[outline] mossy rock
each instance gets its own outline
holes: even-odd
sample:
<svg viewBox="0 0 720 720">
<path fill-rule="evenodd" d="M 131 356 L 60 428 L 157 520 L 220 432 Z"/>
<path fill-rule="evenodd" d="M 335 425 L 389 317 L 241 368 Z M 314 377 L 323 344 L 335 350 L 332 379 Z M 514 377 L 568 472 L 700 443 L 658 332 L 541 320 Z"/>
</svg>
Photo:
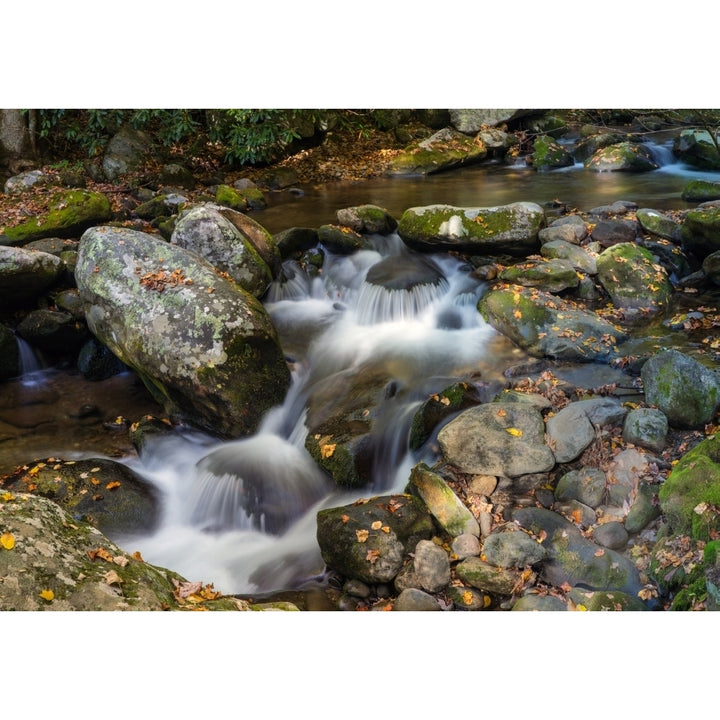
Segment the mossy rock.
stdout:
<svg viewBox="0 0 720 720">
<path fill-rule="evenodd" d="M 681 237 L 684 250 L 692 254 L 700 261 L 713 252 L 720 250 L 720 207 L 710 207 L 689 211 L 685 216 L 681 231 Z"/>
<path fill-rule="evenodd" d="M 609 295 L 614 305 L 619 308 L 645 309 L 651 312 L 658 312 L 666 307 L 672 295 L 672 288 L 666 270 L 660 265 L 655 263 L 652 252 L 633 243 L 616 243 L 601 253 L 596 262 L 599 280 Z"/>
<path fill-rule="evenodd" d="M 0 380 L 17 376 L 20 372 L 20 361 L 18 344 L 15 335 L 9 328 L 4 325 L 0 324 Z"/>
<path fill-rule="evenodd" d="M 562 258 L 553 258 L 549 259 L 530 259 L 507 268 L 500 273 L 499 279 L 505 282 L 530 287 L 535 287 L 551 293 L 558 293 L 569 288 L 575 288 L 579 285 L 580 277 L 576 271 L 574 265 L 569 260 Z"/>
<path fill-rule="evenodd" d="M 643 611 L 648 609 L 639 598 L 620 591 L 589 591 L 574 587 L 568 594 L 568 598 L 575 606 L 575 610 L 600 611 Z"/>
<path fill-rule="evenodd" d="M 681 160 L 695 167 L 708 170 L 720 170 L 720 156 L 716 145 L 709 132 L 702 130 L 686 129 L 675 140 L 673 144 L 673 153 Z"/>
<path fill-rule="evenodd" d="M 533 146 L 532 161 L 533 167 L 538 171 L 547 171 L 556 168 L 568 167 L 574 164 L 573 156 L 562 146 L 556 142 L 550 137 L 545 135 L 536 138 Z"/>
<path fill-rule="evenodd" d="M 579 141 L 573 151 L 574 157 L 580 162 L 584 162 L 588 160 L 599 150 L 606 147 L 624 142 L 628 138 L 624 134 L 618 133 L 595 133 L 592 130 L 593 134 Z"/>
<path fill-rule="evenodd" d="M 691 202 L 705 202 L 720 199 L 720 182 L 714 182 L 702 180 L 692 180 L 684 188 L 681 195 L 682 199 Z"/>
<path fill-rule="evenodd" d="M 51 198 L 46 212 L 13 227 L 6 227 L 4 232 L 13 242 L 24 243 L 43 238 L 54 237 L 64 238 L 78 236 L 89 227 L 106 222 L 112 218 L 112 212 L 109 200 L 104 194 L 81 189 L 57 193 Z"/>
<path fill-rule="evenodd" d="M 661 508 L 673 534 L 687 534 L 697 540 L 710 540 L 714 533 L 720 530 L 720 442 L 720 435 L 715 435 L 704 440 L 684 455 L 674 467 L 658 493 Z"/>
<path fill-rule="evenodd" d="M 615 145 L 608 146 L 598 150 L 584 163 L 586 168 L 599 172 L 608 171 L 641 172 L 656 170 L 659 166 L 647 148 L 640 144 L 629 142 L 623 142 Z"/>
</svg>

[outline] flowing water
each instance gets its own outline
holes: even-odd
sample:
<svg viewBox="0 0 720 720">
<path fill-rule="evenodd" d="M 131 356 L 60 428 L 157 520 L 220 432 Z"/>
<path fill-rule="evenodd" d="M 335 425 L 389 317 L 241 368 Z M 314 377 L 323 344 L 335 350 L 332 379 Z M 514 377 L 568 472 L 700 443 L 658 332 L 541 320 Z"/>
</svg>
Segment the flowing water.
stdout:
<svg viewBox="0 0 720 720">
<path fill-rule="evenodd" d="M 161 526 L 151 536 L 116 538 L 130 552 L 140 550 L 147 561 L 176 570 L 189 579 L 210 582 L 224 593 L 252 593 L 300 587 L 320 577 L 324 569 L 315 538 L 315 515 L 319 508 L 349 503 L 357 497 L 404 490 L 412 465 L 422 459 L 432 460 L 432 448 L 413 453 L 408 450 L 408 433 L 413 414 L 425 398 L 461 378 L 480 383 L 500 379 L 503 368 L 525 356 L 483 322 L 475 307 L 484 287 L 461 261 L 448 255 L 431 255 L 418 261 L 396 236 L 373 238 L 373 247 L 348 256 L 327 254 L 321 275 L 310 276 L 295 262 L 284 263 L 284 280 L 274 283 L 263 300 L 280 334 L 284 351 L 292 362 L 292 385 L 282 406 L 271 409 L 255 437 L 223 443 L 199 433 L 180 433 L 151 440 L 140 458 L 126 461 L 156 487 L 164 499 Z M 493 206 L 521 200 L 541 203 L 557 200 L 581 211 L 622 199 L 662 210 L 690 207 L 679 196 L 690 178 L 717 180 L 717 174 L 695 171 L 672 161 L 667 146 L 654 146 L 653 153 L 664 163 L 660 170 L 639 175 L 589 172 L 578 166 L 542 174 L 522 166 L 481 166 L 423 178 L 389 178 L 305 189 L 305 196 L 275 193 L 268 208 L 252 216 L 273 233 L 291 227 L 313 227 L 334 222 L 337 209 L 367 203 L 381 205 L 397 217 L 408 207 L 444 203 L 460 206 Z M 354 492 L 339 492 L 311 459 L 304 446 L 308 413 L 317 411 L 317 404 L 338 402 L 361 378 L 389 378 L 371 430 L 373 455 L 369 486 Z M 422 280 L 407 283 L 408 274 L 417 271 Z"/>
</svg>

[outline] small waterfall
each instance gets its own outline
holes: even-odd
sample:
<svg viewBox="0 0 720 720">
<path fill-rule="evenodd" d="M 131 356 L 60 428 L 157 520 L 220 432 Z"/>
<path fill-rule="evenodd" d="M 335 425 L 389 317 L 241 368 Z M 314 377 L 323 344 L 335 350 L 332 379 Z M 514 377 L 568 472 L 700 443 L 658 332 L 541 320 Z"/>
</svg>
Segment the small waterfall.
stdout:
<svg viewBox="0 0 720 720">
<path fill-rule="evenodd" d="M 659 144 L 651 142 L 642 143 L 650 153 L 653 159 L 658 165 L 660 168 L 677 163 L 677 159 L 672 151 L 672 143 L 667 143 Z"/>
<path fill-rule="evenodd" d="M 42 381 L 43 371 L 45 368 L 45 363 L 40 352 L 35 350 L 31 345 L 16 333 L 16 341 L 18 346 L 20 379 L 22 384 L 28 386 L 33 386 L 37 385 Z"/>
</svg>

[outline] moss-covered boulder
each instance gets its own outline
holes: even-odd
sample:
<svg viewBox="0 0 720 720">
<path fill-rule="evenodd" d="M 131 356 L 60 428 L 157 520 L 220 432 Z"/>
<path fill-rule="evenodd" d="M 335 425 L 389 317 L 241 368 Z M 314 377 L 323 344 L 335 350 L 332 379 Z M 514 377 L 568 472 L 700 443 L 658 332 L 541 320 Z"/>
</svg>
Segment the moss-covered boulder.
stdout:
<svg viewBox="0 0 720 720">
<path fill-rule="evenodd" d="M 218 204 L 241 212 L 254 209 L 261 209 L 267 206 L 267 202 L 261 190 L 257 188 L 251 188 L 237 189 L 227 185 L 219 185 L 216 191 L 216 201 Z"/>
<path fill-rule="evenodd" d="M 707 207 L 688 212 L 685 216 L 681 231 L 682 244 L 685 251 L 693 255 L 698 261 L 702 261 L 707 255 L 720 250 L 720 207 Z"/>
<path fill-rule="evenodd" d="M 497 330 L 533 356 L 578 361 L 609 360 L 616 356 L 616 344 L 627 338 L 620 329 L 576 304 L 545 292 L 516 285 L 494 287 L 478 302 L 478 308 L 484 319 Z"/>
<path fill-rule="evenodd" d="M 235 211 L 212 204 L 202 204 L 187 209 L 180 214 L 171 237 L 171 243 L 198 254 L 219 270 L 225 272 L 242 287 L 256 297 L 261 297 L 266 291 L 279 265 L 280 256 L 271 235 L 259 224 Z"/>
<path fill-rule="evenodd" d="M 601 591 L 597 590 L 591 591 L 576 587 L 569 592 L 567 597 L 573 603 L 575 610 L 596 611 L 643 611 L 649 609 L 638 597 L 619 591 Z"/>
<path fill-rule="evenodd" d="M 673 241 L 679 241 L 680 237 L 681 225 L 672 218 L 659 211 L 648 208 L 639 208 L 636 212 L 636 218 L 643 230 L 653 235 Z"/>
<path fill-rule="evenodd" d="M 435 205 L 410 208 L 403 213 L 398 225 L 398 233 L 409 248 L 421 251 L 456 251 L 483 254 L 507 253 L 516 256 L 524 256 L 535 252 L 539 247 L 538 233 L 545 224 L 545 216 L 541 206 L 530 202 L 517 202 L 508 205 L 492 207 L 464 208 L 446 205 Z"/>
<path fill-rule="evenodd" d="M 588 160 L 599 150 L 603 148 L 621 143 L 627 140 L 627 136 L 621 133 L 595 133 L 579 141 L 573 150 L 573 155 L 578 162 L 584 162 Z"/>
<path fill-rule="evenodd" d="M 573 268 L 586 274 L 595 275 L 597 271 L 596 260 L 595 256 L 584 248 L 563 239 L 557 239 L 544 242 L 541 248 L 540 252 L 543 257 L 551 259 L 562 259 L 568 261 Z M 557 292 L 547 288 L 542 288 L 552 292 Z M 571 283 L 568 287 L 576 287 Z"/>
<path fill-rule="evenodd" d="M 720 170 L 720 157 L 717 146 L 709 132 L 704 130 L 688 129 L 682 131 L 673 144 L 673 153 L 682 161 L 694 167 L 709 170 Z"/>
<path fill-rule="evenodd" d="M 339 209 L 336 215 L 339 224 L 352 230 L 357 233 L 388 235 L 394 232 L 397 227 L 397 220 L 384 208 L 371 204 Z"/>
<path fill-rule="evenodd" d="M 641 374 L 646 402 L 664 413 L 671 427 L 686 428 L 700 428 L 711 421 L 720 404 L 720 375 L 689 356 L 674 349 L 658 352 L 645 362 L 641 369 Z"/>
<path fill-rule="evenodd" d="M 717 285 L 720 285 L 720 251 L 717 251 L 705 257 L 702 264 L 702 270 L 711 281 Z"/>
<path fill-rule="evenodd" d="M 574 159 L 568 150 L 548 136 L 544 135 L 535 139 L 533 146 L 533 152 L 531 158 L 533 167 L 538 171 L 547 171 L 556 168 L 568 167 L 574 164 Z"/>
<path fill-rule="evenodd" d="M 645 172 L 657 169 L 659 166 L 646 146 L 637 143 L 627 142 L 617 144 L 605 147 L 598 150 L 584 163 L 586 168 L 599 172 L 610 171 L 637 172 Z"/>
<path fill-rule="evenodd" d="M 276 332 L 266 311 L 257 299 L 193 253 L 148 234 L 123 228 L 97 227 L 82 236 L 76 273 L 77 285 L 86 306 L 87 321 L 92 333 L 129 367 L 133 368 L 168 414 L 179 416 L 192 424 L 228 437 L 253 433 L 265 411 L 283 400 L 291 379 Z"/>
<path fill-rule="evenodd" d="M 499 275 L 499 279 L 507 283 L 521 285 L 527 287 L 534 287 L 550 293 L 558 293 L 569 288 L 576 288 L 579 284 L 580 278 L 573 265 L 570 261 L 563 258 L 537 259 L 530 258 L 522 262 L 504 269 Z"/>
<path fill-rule="evenodd" d="M 31 492 L 55 501 L 75 518 L 89 523 L 111 538 L 135 533 L 151 531 L 158 522 L 160 509 L 159 498 L 155 489 L 129 468 L 109 459 L 95 458 L 72 461 L 53 458 L 23 466 L 3 480 L 3 488 L 18 492 Z"/>
<path fill-rule="evenodd" d="M 340 255 L 350 255 L 364 247 L 365 243 L 361 235 L 352 229 L 331 224 L 323 224 L 317 230 L 317 240 L 327 251 Z"/>
<path fill-rule="evenodd" d="M 684 188 L 681 195 L 682 199 L 691 202 L 705 202 L 720 199 L 720 182 L 715 182 L 703 180 L 691 180 Z"/>
<path fill-rule="evenodd" d="M 109 221 L 113 217 L 109 199 L 102 193 L 80 189 L 56 193 L 49 201 L 47 211 L 20 224 L 4 228 L 4 233 L 15 244 L 24 244 L 37 239 L 52 237 L 69 237 L 78 236 L 89 227 Z"/>
<path fill-rule="evenodd" d="M 389 169 L 390 175 L 426 175 L 480 162 L 487 156 L 488 150 L 480 140 L 463 134 L 450 128 L 444 128 L 425 140 L 414 143 L 392 160 Z"/>
<path fill-rule="evenodd" d="M 23 304 L 34 299 L 58 282 L 64 272 L 65 264 L 61 259 L 54 255 L 44 252 L 27 250 L 23 248 L 0 246 L 0 305 L 7 307 Z"/>
<path fill-rule="evenodd" d="M 419 498 L 409 495 L 392 495 L 375 497 L 348 505 L 322 510 L 317 515 L 317 539 L 323 559 L 327 565 L 347 578 L 359 580 L 366 583 L 387 583 L 395 577 L 403 565 L 406 553 L 412 552 L 420 540 L 431 538 L 435 532 L 432 518 Z"/>
<path fill-rule="evenodd" d="M 135 208 L 134 214 L 143 219 L 150 220 L 167 217 L 176 214 L 182 206 L 187 200 L 186 196 L 175 193 L 169 193 L 167 194 L 160 194 L 142 203 Z"/>
<path fill-rule="evenodd" d="M 596 260 L 598 278 L 616 307 L 625 309 L 629 308 L 636 309 L 641 308 L 651 312 L 658 312 L 666 307 L 672 295 L 672 288 L 666 270 L 654 261 L 653 255 L 648 250 L 633 243 L 618 243 L 604 250 Z"/>
<path fill-rule="evenodd" d="M 720 440 L 720 435 L 715 435 L 704 440 L 684 455 L 674 467 L 666 480 L 660 488 L 658 495 L 662 511 L 673 535 L 690 535 L 697 540 L 710 540 L 720 529 Z"/>
</svg>

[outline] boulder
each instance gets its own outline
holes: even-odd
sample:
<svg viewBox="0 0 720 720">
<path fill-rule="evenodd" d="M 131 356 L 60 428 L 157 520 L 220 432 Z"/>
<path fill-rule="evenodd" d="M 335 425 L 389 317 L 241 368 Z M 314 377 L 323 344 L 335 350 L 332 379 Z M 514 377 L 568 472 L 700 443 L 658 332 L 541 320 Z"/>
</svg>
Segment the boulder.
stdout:
<svg viewBox="0 0 720 720">
<path fill-rule="evenodd" d="M 681 231 L 681 237 L 683 249 L 694 256 L 700 263 L 707 255 L 720 250 L 720 207 L 708 207 L 700 209 L 689 211 L 685 216 Z"/>
<path fill-rule="evenodd" d="M 515 285 L 492 289 L 479 301 L 478 308 L 485 320 L 497 330 L 534 357 L 549 357 L 566 360 L 584 361 L 609 360 L 616 356 L 616 344 L 626 338 L 623 332 L 613 325 L 571 302 L 548 293 Z"/>
<path fill-rule="evenodd" d="M 110 140 L 105 151 L 102 162 L 102 166 L 105 177 L 111 182 L 117 180 L 120 176 L 138 169 L 144 161 L 150 158 L 153 148 L 152 140 L 147 134 L 126 124 Z"/>
<path fill-rule="evenodd" d="M 533 146 L 533 152 L 531 157 L 532 165 L 536 170 L 541 172 L 564 167 L 572 166 L 574 163 L 574 159 L 568 150 L 548 136 L 540 136 L 535 139 Z"/>
<path fill-rule="evenodd" d="M 376 205 L 367 204 L 365 205 L 346 208 L 337 211 L 337 219 L 339 224 L 352 230 L 357 233 L 388 235 L 394 232 L 397 228 L 397 222 L 388 211 Z"/>
<path fill-rule="evenodd" d="M 606 147 L 624 142 L 628 137 L 620 133 L 598 133 L 589 136 L 579 141 L 573 150 L 573 155 L 578 162 L 586 162 L 599 150 Z"/>
<path fill-rule="evenodd" d="M 30 251 L 23 248 L 0 246 L 0 305 L 7 306 L 19 305 L 33 300 L 55 284 L 60 278 L 63 273 L 65 265 L 61 259 L 48 253 L 37 251 Z"/>
<path fill-rule="evenodd" d="M 538 233 L 545 223 L 544 212 L 538 204 L 527 202 L 518 202 L 507 205 L 494 207 L 463 208 L 446 205 L 435 205 L 410 208 L 402 214 L 398 227 L 398 234 L 410 248 L 422 251 L 457 251 L 478 254 L 493 254 L 506 253 L 516 256 L 524 256 L 535 252 L 539 247 Z"/>
<path fill-rule="evenodd" d="M 549 293 L 558 293 L 569 288 L 574 288 L 579 285 L 580 279 L 571 261 L 562 258 L 534 259 L 529 257 L 527 260 L 511 266 L 502 271 L 498 276 L 501 281 L 528 287 L 534 287 Z"/>
<path fill-rule="evenodd" d="M 415 143 L 410 146 L 392 160 L 388 170 L 391 175 L 426 175 L 480 162 L 487 156 L 488 150 L 479 139 L 475 139 L 449 128 L 444 128 L 426 139 Z"/>
<path fill-rule="evenodd" d="M 636 217 L 642 229 L 651 234 L 675 242 L 680 240 L 681 225 L 670 217 L 657 210 L 646 208 L 641 208 L 636 211 Z"/>
<path fill-rule="evenodd" d="M 590 254 L 586 249 L 565 240 L 555 239 L 544 243 L 540 250 L 541 255 L 546 258 L 553 259 L 563 259 L 569 262 L 573 268 L 590 275 L 595 275 L 597 271 L 596 257 Z M 544 288 L 551 292 L 550 288 Z"/>
<path fill-rule="evenodd" d="M 23 172 L 7 179 L 4 185 L 4 192 L 9 195 L 18 195 L 38 185 L 46 184 L 49 180 L 47 174 L 42 171 L 37 169 Z"/>
<path fill-rule="evenodd" d="M 643 309 L 650 312 L 658 312 L 666 307 L 672 295 L 672 288 L 667 273 L 663 267 L 655 262 L 652 252 L 633 243 L 618 243 L 608 248 L 599 255 L 596 262 L 599 280 L 609 295 L 615 307 L 626 309 Z"/>
<path fill-rule="evenodd" d="M 87 323 L 94 335 L 139 376 L 168 414 L 178 416 L 192 424 L 224 436 L 238 436 L 253 432 L 266 411 L 283 400 L 291 379 L 271 319 L 257 299 L 193 253 L 145 233 L 122 228 L 99 227 L 91 229 L 82 236 L 76 274 L 77 284 L 86 307 Z"/>
<path fill-rule="evenodd" d="M 49 200 L 47 212 L 12 227 L 6 227 L 4 232 L 13 244 L 24 244 L 37 239 L 53 237 L 70 237 L 79 236 L 86 228 L 109 221 L 112 216 L 110 202 L 104 194 L 82 189 L 58 192 Z"/>
<path fill-rule="evenodd" d="M 710 369 L 688 355 L 673 349 L 656 353 L 642 365 L 641 374 L 646 402 L 662 411 L 671 427 L 684 428 L 701 428 L 711 421 L 720 404 L 720 377 L 717 372 Z"/>
<path fill-rule="evenodd" d="M 527 111 L 515 109 L 451 109 L 449 112 L 452 125 L 457 130 L 462 133 L 471 134 L 475 134 L 484 128 L 496 126 L 509 122 L 525 115 Z"/>
<path fill-rule="evenodd" d="M 656 170 L 659 166 L 646 146 L 637 143 L 627 142 L 608 146 L 598 150 L 584 163 L 587 168 L 599 172 L 609 171 L 644 172 Z"/>
<path fill-rule="evenodd" d="M 688 129 L 682 131 L 673 143 L 673 154 L 682 161 L 694 167 L 709 170 L 720 170 L 720 157 L 718 153 L 717 146 L 709 132 L 704 130 Z"/>
<path fill-rule="evenodd" d="M 266 291 L 280 265 L 280 254 L 269 232 L 253 220 L 231 209 L 211 204 L 201 204 L 182 212 L 178 219 L 171 237 L 171 243 L 198 254 L 219 270 L 225 272 L 242 287 L 256 297 L 261 297 Z"/>
<path fill-rule="evenodd" d="M 703 180 L 692 180 L 684 188 L 681 195 L 682 199 L 691 202 L 705 202 L 720 199 L 720 182 L 714 182 Z"/>
<path fill-rule="evenodd" d="M 545 424 L 541 413 L 532 406 L 519 403 L 494 402 L 478 406 L 464 411 L 456 418 L 443 427 L 438 434 L 438 442 L 445 461 L 468 474 L 489 475 L 512 477 L 534 473 L 548 472 L 555 464 L 555 457 L 545 442 Z"/>
<path fill-rule="evenodd" d="M 9 328 L 0 323 L 0 381 L 17 376 L 21 373 L 20 362 L 20 356 L 18 344 L 15 334 Z"/>
</svg>

